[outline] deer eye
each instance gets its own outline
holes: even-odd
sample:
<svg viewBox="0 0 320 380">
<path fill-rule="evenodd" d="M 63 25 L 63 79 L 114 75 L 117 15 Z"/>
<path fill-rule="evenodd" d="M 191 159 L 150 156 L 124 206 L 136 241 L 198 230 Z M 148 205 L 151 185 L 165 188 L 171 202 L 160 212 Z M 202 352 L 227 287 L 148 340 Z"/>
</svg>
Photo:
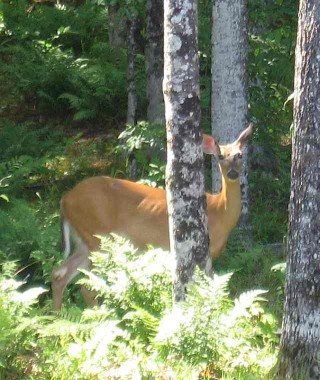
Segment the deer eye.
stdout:
<svg viewBox="0 0 320 380">
<path fill-rule="evenodd" d="M 221 154 L 219 154 L 218 157 L 219 160 L 224 160 L 225 158 L 225 156 Z"/>
</svg>

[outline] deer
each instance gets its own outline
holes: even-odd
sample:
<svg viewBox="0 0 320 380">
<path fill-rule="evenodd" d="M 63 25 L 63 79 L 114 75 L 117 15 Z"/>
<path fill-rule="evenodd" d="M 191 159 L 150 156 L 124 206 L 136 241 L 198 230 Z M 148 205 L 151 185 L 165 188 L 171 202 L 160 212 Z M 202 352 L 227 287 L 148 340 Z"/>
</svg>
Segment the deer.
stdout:
<svg viewBox="0 0 320 380">
<path fill-rule="evenodd" d="M 83 269 L 90 270 L 91 266 L 90 257 L 90 252 L 100 250 L 100 240 L 98 236 L 105 236 L 112 233 L 128 238 L 137 249 L 144 249 L 148 244 L 169 251 L 169 238 L 168 215 L 165 190 L 126 180 L 113 178 L 106 176 L 97 176 L 83 180 L 63 196 L 60 203 L 61 209 L 61 221 L 62 241 L 64 249 L 65 260 L 52 274 L 52 286 L 53 310 L 61 309 L 64 290 L 68 283 Z M 240 175 L 243 153 L 248 140 L 252 133 L 252 125 L 248 126 L 232 144 L 220 145 L 212 136 L 204 135 L 202 145 L 205 154 L 213 155 L 217 158 L 222 177 L 222 187 L 220 193 L 216 194 L 206 193 L 208 221 L 208 229 L 210 241 L 209 249 L 211 257 L 215 259 L 219 257 L 225 246 L 230 233 L 237 223 L 241 212 L 241 202 Z M 81 291 L 87 306 L 97 305 L 96 294 L 82 286 Z M 71 256 L 71 242 L 74 248 Z"/>
</svg>

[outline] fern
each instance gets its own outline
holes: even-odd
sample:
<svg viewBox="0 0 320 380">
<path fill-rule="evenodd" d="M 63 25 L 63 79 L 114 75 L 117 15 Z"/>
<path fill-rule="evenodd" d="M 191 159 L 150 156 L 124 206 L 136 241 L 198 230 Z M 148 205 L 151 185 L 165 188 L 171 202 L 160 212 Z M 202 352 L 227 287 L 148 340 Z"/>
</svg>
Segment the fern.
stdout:
<svg viewBox="0 0 320 380">
<path fill-rule="evenodd" d="M 0 188 L 5 188 L 9 186 L 10 185 L 6 182 L 11 178 L 11 176 L 7 176 L 3 178 L 0 178 Z M 2 199 L 6 201 L 7 202 L 9 202 L 9 198 L 7 194 L 1 194 L 0 192 L 0 199 Z M 0 166 L 0 174 L 1 172 L 1 164 Z"/>
<path fill-rule="evenodd" d="M 159 318 L 155 316 L 142 307 L 131 305 L 135 309 L 129 312 L 124 315 L 122 319 L 123 323 L 128 327 L 125 328 L 135 331 L 139 332 L 137 339 L 145 344 L 150 343 L 157 333 L 159 325 Z"/>
<path fill-rule="evenodd" d="M 76 109 L 76 110 L 81 108 L 83 106 L 83 102 L 82 99 L 75 95 L 67 93 L 64 93 L 59 96 L 60 99 L 64 99 L 68 100 L 72 108 Z"/>
<path fill-rule="evenodd" d="M 11 311 L 15 310 L 25 295 L 31 300 L 17 312 L 3 312 L 5 303 L 1 303 L 2 285 L 0 276 L 0 320 L 4 326 L 9 326 L 8 335 L 3 334 L 3 343 L 12 338 L 12 334 L 19 335 L 20 347 L 32 346 L 33 375 L 43 379 L 82 379 L 126 378 L 139 377 L 143 379 L 165 376 L 169 372 L 178 379 L 193 379 L 201 373 L 228 378 L 236 378 L 241 375 L 247 378 L 263 377 L 275 361 L 276 356 L 274 331 L 277 323 L 266 314 L 261 306 L 263 291 L 257 290 L 243 293 L 235 300 L 230 299 L 228 285 L 232 274 L 208 278 L 197 269 L 189 288 L 186 302 L 172 307 L 171 300 L 171 276 L 173 261 L 169 254 L 160 250 L 150 250 L 143 255 L 139 254 L 128 241 L 114 235 L 108 238 L 102 238 L 102 252 L 93 252 L 92 257 L 95 266 L 94 273 L 83 271 L 85 277 L 80 282 L 97 291 L 102 305 L 91 309 L 82 310 L 76 307 L 66 308 L 54 315 L 33 315 L 31 325 L 30 313 L 35 311 L 32 306 L 36 296 L 35 291 L 27 291 L 24 295 L 16 293 L 21 283 L 13 281 L 10 299 Z M 3 270 L 8 278 L 14 274 L 15 266 L 9 263 Z M 15 361 L 15 371 L 20 371 L 26 364 L 22 359 L 19 364 Z M 12 352 L 17 352 L 17 347 L 11 347 Z M 14 362 L 10 357 L 6 361 Z"/>
<path fill-rule="evenodd" d="M 246 371 L 250 366 L 250 371 L 260 371 L 263 366 L 263 361 L 259 362 L 259 358 L 264 358 L 268 356 L 270 361 L 274 361 L 276 357 L 272 351 L 267 351 L 263 347 L 257 348 L 261 331 L 261 324 L 256 309 L 263 316 L 264 312 L 261 307 L 254 309 L 261 296 L 265 291 L 256 290 L 244 293 L 233 303 L 228 296 L 228 283 L 232 274 L 221 276 L 215 275 L 213 279 L 207 278 L 198 271 L 195 278 L 195 282 L 190 286 L 186 302 L 182 307 L 175 308 L 172 312 L 166 315 L 160 323 L 159 331 L 154 340 L 154 344 L 160 352 L 161 357 L 164 361 L 169 359 L 174 362 L 182 358 L 192 366 L 200 368 L 203 363 L 209 368 L 213 368 L 220 374 L 223 370 L 227 374 L 230 367 L 230 373 L 235 370 L 240 371 Z M 250 353 L 255 352 L 254 361 L 250 357 Z M 238 360 L 241 352 L 242 359 Z"/>
<path fill-rule="evenodd" d="M 37 302 L 38 297 L 47 290 L 41 287 L 24 290 L 20 289 L 25 283 L 14 278 L 14 272 L 16 269 L 16 263 L 8 262 L 2 266 L 2 272 L 0 275 L 0 375 L 1 379 L 8 379 L 12 376 L 21 378 L 18 374 L 22 375 L 24 369 L 18 366 L 16 359 L 17 353 L 22 357 L 25 355 L 35 342 L 35 334 L 33 334 L 31 326 L 37 323 L 37 318 L 33 316 L 33 307 Z"/>
<path fill-rule="evenodd" d="M 273 346 L 274 342 L 275 321 L 268 316 L 260 305 L 264 291 L 256 290 L 243 293 L 234 302 L 229 296 L 228 285 L 232 274 L 215 275 L 213 279 L 206 277 L 200 270 L 196 271 L 193 283 L 189 286 L 187 298 L 185 303 L 171 309 L 171 279 L 172 259 L 160 250 L 152 250 L 141 256 L 134 251 L 133 247 L 121 238 L 114 236 L 103 240 L 102 246 L 104 253 L 95 252 L 92 257 L 95 267 L 95 274 L 86 273 L 86 279 L 80 282 L 98 291 L 102 301 L 102 309 L 85 311 L 86 321 L 98 321 L 103 324 L 111 320 L 116 321 L 116 326 L 131 338 L 128 342 L 125 334 L 118 337 L 122 350 L 129 344 L 137 352 L 147 352 L 151 349 L 155 359 L 148 357 L 140 362 L 140 366 L 147 368 L 149 361 L 158 360 L 166 362 L 176 373 L 184 373 L 185 368 L 197 368 L 199 373 L 204 366 L 210 372 L 213 367 L 216 373 L 248 373 L 248 367 L 253 374 L 269 370 L 264 363 L 274 362 L 276 357 Z M 122 358 L 120 366 L 113 361 L 115 368 L 121 371 L 122 366 L 128 366 L 132 371 L 136 370 Z M 263 346 L 260 338 L 262 334 L 270 344 Z M 155 366 L 157 371 L 161 371 L 160 366 Z M 164 280 L 168 286 L 164 289 Z M 182 360 L 184 365 L 178 365 Z"/>
<path fill-rule="evenodd" d="M 242 293 L 235 301 L 235 304 L 229 315 L 229 316 L 231 320 L 231 325 L 234 323 L 237 318 L 248 317 L 250 316 L 250 309 L 253 305 L 255 302 L 265 300 L 259 296 L 268 292 L 264 290 L 260 290 L 256 289 L 258 290 L 253 290 Z"/>
<path fill-rule="evenodd" d="M 73 120 L 78 121 L 89 119 L 92 119 L 96 117 L 97 115 L 97 113 L 93 110 L 88 109 L 84 109 L 80 111 L 79 111 L 74 114 Z"/>
</svg>

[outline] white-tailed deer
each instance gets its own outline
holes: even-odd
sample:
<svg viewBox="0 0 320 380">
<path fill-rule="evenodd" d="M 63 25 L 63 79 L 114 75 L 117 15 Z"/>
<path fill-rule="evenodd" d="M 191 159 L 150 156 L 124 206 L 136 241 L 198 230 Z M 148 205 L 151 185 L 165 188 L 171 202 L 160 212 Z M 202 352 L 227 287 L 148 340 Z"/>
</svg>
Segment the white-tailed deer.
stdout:
<svg viewBox="0 0 320 380">
<path fill-rule="evenodd" d="M 77 274 L 79 269 L 86 269 L 90 268 L 89 252 L 99 249 L 100 241 L 96 236 L 104 236 L 112 232 L 127 238 L 138 248 L 143 248 L 148 244 L 168 250 L 169 246 L 169 235 L 166 196 L 165 190 L 151 187 L 129 181 L 103 176 L 83 180 L 62 198 L 61 203 L 62 234 L 65 251 L 65 257 L 69 256 L 71 249 L 71 238 L 73 238 L 75 249 L 73 254 L 53 272 L 52 281 L 53 303 L 54 309 L 60 309 L 64 290 L 66 286 Z M 248 126 L 232 144 L 219 146 L 212 136 L 204 135 L 203 140 L 203 149 L 205 153 L 212 154 L 217 157 L 222 175 L 222 191 L 218 194 L 207 194 L 207 206 L 210 242 L 210 252 L 213 258 L 217 258 L 223 249 L 230 233 L 238 221 L 241 210 L 241 195 L 239 177 L 242 164 L 242 153 L 245 145 L 252 132 L 252 127 Z M 93 293 L 82 287 L 82 293 L 88 305 L 93 305 L 95 302 Z"/>
</svg>

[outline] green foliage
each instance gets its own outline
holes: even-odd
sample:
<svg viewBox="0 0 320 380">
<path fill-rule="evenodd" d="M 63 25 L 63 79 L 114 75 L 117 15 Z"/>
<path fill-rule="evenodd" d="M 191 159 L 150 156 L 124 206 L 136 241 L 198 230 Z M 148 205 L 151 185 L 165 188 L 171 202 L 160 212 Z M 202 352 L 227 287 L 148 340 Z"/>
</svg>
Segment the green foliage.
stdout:
<svg viewBox="0 0 320 380">
<path fill-rule="evenodd" d="M 125 313 L 134 311 L 136 307 L 139 309 L 143 308 L 149 313 L 159 316 L 169 303 L 167 294 L 171 284 L 171 277 L 169 270 L 172 264 L 172 258 L 165 252 L 160 249 L 151 250 L 142 255 L 137 252 L 130 243 L 121 238 L 115 236 L 112 238 L 102 238 L 102 245 L 103 252 L 94 252 L 91 257 L 94 267 L 93 274 L 88 274 L 89 278 L 89 286 L 92 280 L 98 280 L 94 289 L 102 295 L 104 303 L 110 308 L 114 307 L 117 311 L 117 315 L 123 316 Z M 94 274 L 101 274 L 104 280 L 102 283 Z M 130 309 L 134 305 L 133 310 Z"/>
<path fill-rule="evenodd" d="M 0 189 L 6 188 L 10 185 L 7 182 L 11 176 L 6 176 L 8 177 L 1 178 L 0 181 Z M 0 194 L 0 199 L 5 200 L 3 201 L 9 202 L 9 198 L 7 194 Z"/>
<path fill-rule="evenodd" d="M 7 84 L 19 99 L 23 98 L 23 102 L 40 111 L 44 111 L 48 114 L 64 117 L 68 110 L 73 111 L 73 118 L 79 121 L 85 119 L 102 120 L 105 116 L 122 118 L 125 114 L 126 98 L 126 55 L 124 51 L 110 47 L 108 42 L 107 15 L 105 7 L 91 2 L 75 8 L 65 6 L 57 7 L 36 6 L 31 12 L 26 12 L 29 6 L 25 0 L 18 0 L 14 5 L 9 2 L 3 3 L 4 25 L 1 36 L 3 42 L 0 46 L 0 53 L 8 57 L 0 66 L 0 73 L 8 79 Z"/>
<path fill-rule="evenodd" d="M 30 326 L 38 320 L 34 315 L 33 305 L 37 303 L 37 298 L 47 290 L 41 287 L 21 290 L 23 282 L 14 279 L 15 264 L 8 262 L 2 266 L 2 270 L 0 276 L 0 367 L 0 378 L 4 380 L 10 380 L 16 378 L 22 378 L 23 374 L 27 372 L 27 366 L 30 365 L 30 359 L 33 353 L 35 336 L 30 333 Z"/>
<path fill-rule="evenodd" d="M 201 0 L 199 3 L 199 16 L 198 20 L 199 38 L 199 55 L 200 75 L 201 107 L 202 127 L 205 132 L 210 134 L 211 128 L 211 55 L 212 48 L 211 33 L 208 33 L 211 27 L 212 5 L 212 0 Z"/>
<path fill-rule="evenodd" d="M 143 379 L 158 378 L 192 379 L 218 376 L 222 378 L 265 379 L 276 358 L 276 321 L 271 315 L 265 312 L 261 305 L 263 291 L 255 290 L 242 293 L 234 300 L 230 298 L 228 290 L 231 274 L 221 276 L 215 275 L 214 279 L 207 278 L 199 271 L 195 272 L 194 282 L 189 286 L 187 301 L 172 308 L 171 299 L 171 275 L 174 261 L 168 252 L 153 249 L 141 255 L 124 239 L 114 236 L 102 241 L 102 252 L 93 252 L 94 273 L 87 273 L 81 283 L 97 291 L 101 305 L 93 309 L 81 310 L 71 306 L 54 316 L 49 316 L 32 306 L 44 289 L 19 290 L 22 283 L 13 279 L 15 266 L 8 264 L 3 267 L 3 273 L 0 277 L 0 311 L 1 319 L 0 349 L 1 379 L 11 379 L 24 373 L 25 379 L 60 380 L 72 379 L 139 378 Z"/>
<path fill-rule="evenodd" d="M 85 59 L 81 58 L 77 59 L 73 62 L 73 71 L 69 79 L 72 83 L 72 88 L 68 91 L 62 93 L 59 97 L 59 99 L 68 101 L 71 108 L 76 111 L 73 118 L 79 121 L 85 119 L 93 118 L 97 119 L 112 115 L 123 118 L 125 114 L 126 102 L 125 90 L 126 86 L 126 57 L 124 51 L 110 47 L 108 43 L 104 43 L 100 42 L 92 46 L 92 57 Z"/>
<path fill-rule="evenodd" d="M 55 171 L 49 170 L 49 164 L 52 159 L 64 149 L 66 139 L 62 136 L 61 132 L 52 130 L 47 127 L 37 127 L 32 124 L 18 124 L 3 120 L 0 124 L 0 177 L 7 177 L 7 181 L 10 185 L 10 192 L 13 196 L 22 191 L 26 187 L 37 181 L 50 181 L 55 175 Z"/>
<path fill-rule="evenodd" d="M 255 133 L 255 144 L 260 148 L 253 151 L 250 176 L 249 181 L 251 189 L 250 194 L 252 200 L 253 230 L 256 240 L 264 242 L 280 242 L 286 233 L 287 207 L 289 196 L 291 145 L 290 126 L 292 122 L 292 103 L 288 103 L 287 99 L 293 91 L 294 57 L 294 52 L 297 24 L 297 9 L 298 1 L 284 0 L 265 2 L 250 0 L 249 5 L 250 22 L 251 27 L 249 65 L 250 87 L 250 111 L 257 121 L 258 127 Z"/>
<path fill-rule="evenodd" d="M 216 376 L 228 376 L 235 378 L 240 375 L 255 375 L 259 378 L 268 373 L 270 366 L 276 360 L 272 347 L 273 334 L 267 335 L 265 325 L 271 325 L 271 331 L 275 326 L 275 322 L 270 315 L 265 314 L 258 302 L 262 300 L 260 296 L 266 291 L 256 290 L 247 292 L 240 295 L 234 302 L 229 299 L 227 290 L 230 274 L 222 276 L 217 276 L 213 279 L 206 278 L 198 271 L 195 283 L 190 287 L 186 303 L 175 309 L 162 320 L 156 340 L 161 357 L 174 365 L 183 359 L 191 366 L 205 369 Z"/>
<path fill-rule="evenodd" d="M 177 379 L 191 379 L 203 372 L 213 375 L 258 379 L 264 379 L 276 359 L 275 338 L 276 321 L 271 315 L 266 313 L 261 305 L 263 291 L 259 290 L 249 291 L 239 295 L 234 301 L 228 296 L 228 285 L 231 275 L 217 276 L 211 280 L 198 271 L 194 281 L 189 288 L 187 302 L 171 309 L 171 274 L 173 262 L 168 253 L 160 250 L 152 250 L 141 256 L 129 243 L 115 236 L 104 240 L 102 244 L 103 252 L 93 252 L 94 273 L 86 273 L 87 277 L 80 282 L 98 293 L 102 305 L 94 310 L 87 310 L 82 314 L 81 323 L 77 320 L 67 322 L 62 320 L 49 325 L 43 331 L 42 336 L 55 336 L 59 348 L 64 344 L 64 361 L 53 359 L 56 377 L 67 378 L 65 363 L 69 362 L 68 375 L 77 378 L 81 370 L 81 379 L 89 379 L 102 373 L 106 376 L 128 378 L 139 376 L 144 379 L 162 376 L 169 372 Z M 62 356 L 54 354 L 55 359 Z"/>
<path fill-rule="evenodd" d="M 19 262 L 19 267 L 20 275 L 36 282 L 42 281 L 49 282 L 50 280 L 53 263 L 57 262 L 60 257 L 59 248 L 59 220 L 56 215 L 40 217 L 38 210 L 34 209 L 26 202 L 21 200 L 11 199 L 7 207 L 0 209 L 0 250 L 4 260 L 14 260 Z"/>
<path fill-rule="evenodd" d="M 265 288 L 269 290 L 265 297 L 268 301 L 266 309 L 273 313 L 280 321 L 282 316 L 284 292 L 284 273 L 277 269 L 277 265 L 285 260 L 283 249 L 280 245 L 274 245 L 258 247 L 249 251 L 238 251 L 234 249 L 236 242 L 232 240 L 237 239 L 237 232 L 228 244 L 227 249 L 223 256 L 215 264 L 215 268 L 218 273 L 223 273 L 227 270 L 234 273 L 229 283 L 230 291 L 233 296 L 239 296 L 240 291 L 247 291 L 253 288 L 260 287 Z"/>
<path fill-rule="evenodd" d="M 127 157 L 127 167 L 130 163 L 130 159 L 134 158 L 136 160 L 137 168 L 137 177 L 141 179 L 141 181 L 151 186 L 164 186 L 165 166 L 165 162 L 164 158 L 166 142 L 165 137 L 165 129 L 161 125 L 144 122 L 140 122 L 134 126 L 129 126 L 119 135 L 120 143 L 117 147 L 116 151 L 126 157 Z"/>
</svg>

